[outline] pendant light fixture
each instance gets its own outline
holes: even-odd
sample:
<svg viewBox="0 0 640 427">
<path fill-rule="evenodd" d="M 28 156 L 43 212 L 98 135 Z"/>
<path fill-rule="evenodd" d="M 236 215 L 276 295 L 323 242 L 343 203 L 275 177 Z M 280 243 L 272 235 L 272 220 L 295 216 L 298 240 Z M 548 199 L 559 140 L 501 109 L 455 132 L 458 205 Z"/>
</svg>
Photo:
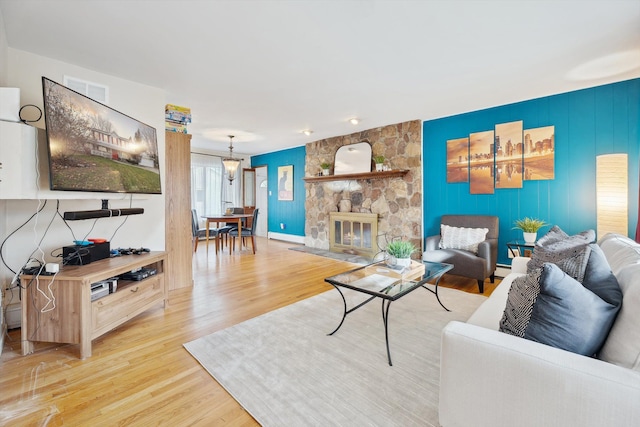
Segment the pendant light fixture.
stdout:
<svg viewBox="0 0 640 427">
<path fill-rule="evenodd" d="M 228 158 L 223 158 L 222 161 L 225 168 L 230 185 L 231 185 L 236 176 L 236 173 L 240 164 L 240 159 L 233 158 L 233 145 L 232 147 L 234 135 L 228 135 L 230 139 L 230 144 L 229 148 L 230 152 Z"/>
</svg>

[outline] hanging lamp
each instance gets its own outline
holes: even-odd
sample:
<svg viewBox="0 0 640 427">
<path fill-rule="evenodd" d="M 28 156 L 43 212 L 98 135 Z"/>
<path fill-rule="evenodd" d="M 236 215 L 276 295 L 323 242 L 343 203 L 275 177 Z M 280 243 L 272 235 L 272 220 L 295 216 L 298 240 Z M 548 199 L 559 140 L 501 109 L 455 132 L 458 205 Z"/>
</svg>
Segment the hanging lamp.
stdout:
<svg viewBox="0 0 640 427">
<path fill-rule="evenodd" d="M 228 158 L 223 158 L 222 161 L 225 168 L 230 185 L 231 185 L 236 176 L 237 171 L 241 161 L 233 157 L 233 145 L 232 147 L 234 135 L 227 135 L 230 139 L 230 143 L 229 150 L 230 150 Z"/>
</svg>

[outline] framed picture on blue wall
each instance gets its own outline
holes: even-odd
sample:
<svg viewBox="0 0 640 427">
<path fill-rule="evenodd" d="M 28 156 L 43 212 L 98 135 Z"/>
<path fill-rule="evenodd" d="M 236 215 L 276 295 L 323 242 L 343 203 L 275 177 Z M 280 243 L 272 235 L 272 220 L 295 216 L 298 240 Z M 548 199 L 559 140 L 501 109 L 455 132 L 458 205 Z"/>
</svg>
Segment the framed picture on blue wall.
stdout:
<svg viewBox="0 0 640 427">
<path fill-rule="evenodd" d="M 293 201 L 293 165 L 289 165 L 285 166 L 278 166 L 278 201 Z"/>
</svg>

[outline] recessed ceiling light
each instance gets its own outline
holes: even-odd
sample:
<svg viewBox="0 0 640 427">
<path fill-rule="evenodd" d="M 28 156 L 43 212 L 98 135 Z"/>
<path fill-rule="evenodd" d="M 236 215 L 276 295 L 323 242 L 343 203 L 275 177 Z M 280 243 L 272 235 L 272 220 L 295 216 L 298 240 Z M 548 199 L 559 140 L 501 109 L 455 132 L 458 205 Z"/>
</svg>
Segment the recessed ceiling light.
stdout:
<svg viewBox="0 0 640 427">
<path fill-rule="evenodd" d="M 308 136 L 312 134 L 313 132 L 314 131 L 310 130 L 306 129 L 308 130 L 303 130 L 302 133 Z"/>
<path fill-rule="evenodd" d="M 359 119 L 357 118 L 351 118 L 349 121 L 351 124 L 356 125 L 359 123 Z"/>
</svg>

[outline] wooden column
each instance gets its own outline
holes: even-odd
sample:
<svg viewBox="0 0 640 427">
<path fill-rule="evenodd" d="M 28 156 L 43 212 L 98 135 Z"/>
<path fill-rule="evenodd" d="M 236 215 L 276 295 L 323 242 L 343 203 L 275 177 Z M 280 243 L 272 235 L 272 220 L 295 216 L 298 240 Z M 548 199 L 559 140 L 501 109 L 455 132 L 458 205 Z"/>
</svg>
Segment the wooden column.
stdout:
<svg viewBox="0 0 640 427">
<path fill-rule="evenodd" d="M 193 286 L 192 261 L 193 252 L 192 243 L 191 208 L 190 193 L 191 172 L 190 163 L 190 145 L 191 135 L 173 132 L 165 132 L 165 247 L 168 255 L 167 284 L 169 290 Z"/>
</svg>

